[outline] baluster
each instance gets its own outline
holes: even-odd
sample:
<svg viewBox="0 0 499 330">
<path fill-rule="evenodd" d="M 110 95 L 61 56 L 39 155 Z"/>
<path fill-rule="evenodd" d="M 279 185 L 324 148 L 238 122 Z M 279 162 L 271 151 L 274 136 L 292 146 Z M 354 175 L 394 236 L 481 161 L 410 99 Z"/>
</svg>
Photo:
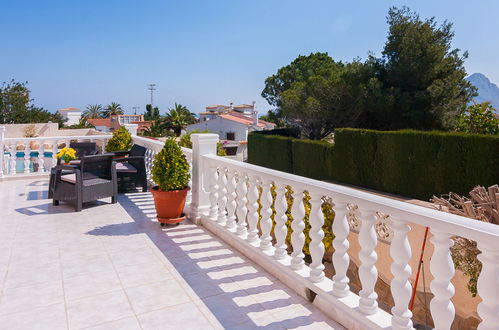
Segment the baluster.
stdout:
<svg viewBox="0 0 499 330">
<path fill-rule="evenodd" d="M 44 152 L 45 148 L 44 147 L 44 141 L 42 140 L 39 141 L 38 156 L 38 160 L 37 158 L 38 166 L 38 172 L 42 172 L 41 173 L 45 172 L 44 163 Z"/>
<path fill-rule="evenodd" d="M 257 183 L 257 177 L 250 176 L 248 182 L 249 182 L 248 193 L 248 213 L 247 217 L 248 227 L 248 235 L 247 239 L 249 243 L 258 241 L 258 230 L 257 226 L 259 218 L 258 210 L 259 206 L 258 201 L 259 193 Z"/>
<path fill-rule="evenodd" d="M 225 226 L 227 219 L 226 207 L 227 201 L 227 184 L 226 169 L 222 167 L 219 168 L 218 183 L 218 217 L 217 222 Z"/>
<path fill-rule="evenodd" d="M 188 159 L 189 169 L 189 184 L 188 182 L 189 187 L 192 187 L 192 161 L 190 158 L 186 158 Z M 192 190 L 190 189 L 189 188 L 186 199 L 186 203 L 189 204 L 192 202 Z"/>
<path fill-rule="evenodd" d="M 411 297 L 412 289 L 409 279 L 411 272 L 411 268 L 408 263 L 411 257 L 411 247 L 410 247 L 407 234 L 410 230 L 410 226 L 404 221 L 392 218 L 391 227 L 394 233 L 393 239 L 390 246 L 390 254 L 393 260 L 391 267 L 391 271 L 394 277 L 391 282 L 391 291 L 394 302 L 394 306 L 391 310 L 392 314 L 392 329 L 413 329 L 412 316 L 412 312 L 407 308 Z"/>
<path fill-rule="evenodd" d="M 324 217 L 321 206 L 322 206 L 322 194 L 312 193 L 310 201 L 311 205 L 311 210 L 309 220 L 311 227 L 309 234 L 311 239 L 309 246 L 310 254 L 312 259 L 310 275 L 310 280 L 313 282 L 321 282 L 324 278 L 324 269 L 323 260 L 325 249 L 323 242 L 324 232 L 322 228 L 324 224 Z"/>
<path fill-rule="evenodd" d="M 210 167 L 210 193 L 209 197 L 210 201 L 210 205 L 209 216 L 212 221 L 217 221 L 218 217 L 218 204 L 217 206 L 218 199 L 218 176 L 217 167 L 213 166 L 214 167 Z"/>
<path fill-rule="evenodd" d="M 347 203 L 334 201 L 334 205 L 333 209 L 335 213 L 335 217 L 332 225 L 332 229 L 334 236 L 333 243 L 334 251 L 332 259 L 335 271 L 335 275 L 333 277 L 333 294 L 338 297 L 342 298 L 348 295 L 350 291 L 349 284 L 349 279 L 347 276 L 347 271 L 349 266 L 350 260 L 348 253 L 349 243 L 348 239 L 349 230 L 349 226 L 347 218 Z"/>
<path fill-rule="evenodd" d="M 58 152 L 58 141 L 56 140 L 53 141 L 52 150 L 52 165 L 53 167 L 57 165 L 57 160 L 56 156 Z"/>
<path fill-rule="evenodd" d="M 11 175 L 15 175 L 17 173 L 16 169 L 17 157 L 17 152 L 16 148 L 17 146 L 17 142 L 12 142 L 10 145 L 10 173 Z"/>
<path fill-rule="evenodd" d="M 275 184 L 276 188 L 276 195 L 274 205 L 276 213 L 275 216 L 275 222 L 274 233 L 276 238 L 275 251 L 274 257 L 279 260 L 284 258 L 287 254 L 287 247 L 286 243 L 287 229 L 286 223 L 287 219 L 286 210 L 287 212 L 286 186 L 280 183 L 276 182 Z"/>
<path fill-rule="evenodd" d="M 299 188 L 295 188 L 295 192 L 293 194 L 293 203 L 292 207 L 291 212 L 293 219 L 291 226 L 293 231 L 291 236 L 291 240 L 293 251 L 291 255 L 292 258 L 290 267 L 295 270 L 301 270 L 304 266 L 304 259 L 303 248 L 305 241 L 305 236 L 303 232 L 305 225 L 303 219 L 305 215 L 305 211 L 303 203 L 303 191 L 297 189 Z"/>
<path fill-rule="evenodd" d="M 30 146 L 30 141 L 26 141 L 28 142 L 24 142 L 24 173 L 30 173 L 30 155 L 31 151 Z"/>
<path fill-rule="evenodd" d="M 246 218 L 248 209 L 247 208 L 247 190 L 248 192 L 247 183 L 247 179 L 244 173 L 238 172 L 238 180 L 236 192 L 237 192 L 237 210 L 236 212 L 238 221 L 237 224 L 237 235 L 242 236 L 246 236 L 247 234 Z"/>
<path fill-rule="evenodd" d="M 478 294 L 482 299 L 477 308 L 478 314 L 482 320 L 478 327 L 478 330 L 491 330 L 496 329 L 499 324 L 499 297 L 497 294 L 497 289 L 499 286 L 499 252 L 496 246 L 485 244 L 478 242 L 478 249 L 483 252 L 477 256 L 482 263 L 482 269 L 478 280 L 477 287 Z"/>
<path fill-rule="evenodd" d="M 227 203 L 226 207 L 227 211 L 227 215 L 226 228 L 231 231 L 234 231 L 236 228 L 236 215 L 235 213 L 237 209 L 237 205 L 236 198 L 237 200 L 236 185 L 237 185 L 236 178 L 236 174 L 234 170 L 229 169 L 227 173 L 228 178 L 227 189 Z"/>
<path fill-rule="evenodd" d="M 455 309 L 451 299 L 455 292 L 453 284 L 451 282 L 455 272 L 453 263 L 450 252 L 450 248 L 453 244 L 449 234 L 438 232 L 431 230 L 433 236 L 430 240 L 434 247 L 434 251 L 430 263 L 430 271 L 434 278 L 429 286 L 434 296 L 430 303 L 430 310 L 433 318 L 435 329 L 450 329 L 452 323 L 455 315 Z"/>
<path fill-rule="evenodd" d="M 377 255 L 375 251 L 375 248 L 377 244 L 377 236 L 374 226 L 376 221 L 375 212 L 371 210 L 367 210 L 360 213 L 361 224 L 359 234 L 359 241 L 361 249 L 359 253 L 360 264 L 359 273 L 362 289 L 359 293 L 360 298 L 359 305 L 359 310 L 366 315 L 371 315 L 377 312 L 377 295 L 374 290 L 378 273 L 375 264 L 377 260 Z"/>
<path fill-rule="evenodd" d="M 0 174 L 3 174 L 3 176 L 5 176 L 9 174 L 10 157 L 10 152 L 9 148 L 7 144 L 5 144 L 5 149 L 6 147 L 7 154 L 4 154 L 4 156 L 3 173 L 1 173 Z M 5 153 L 4 149 L 3 151 L 2 149 L 1 151 Z M 1 178 L 2 176 L 2 175 L 0 175 Z"/>
<path fill-rule="evenodd" d="M 271 189 L 272 181 L 267 179 L 262 179 L 262 192 L 260 200 L 262 206 L 261 211 L 261 215 L 260 226 L 262 233 L 260 244 L 260 249 L 264 251 L 269 250 L 272 246 L 272 239 L 271 235 L 272 225 L 272 218 L 271 220 L 272 213 L 272 198 Z"/>
</svg>

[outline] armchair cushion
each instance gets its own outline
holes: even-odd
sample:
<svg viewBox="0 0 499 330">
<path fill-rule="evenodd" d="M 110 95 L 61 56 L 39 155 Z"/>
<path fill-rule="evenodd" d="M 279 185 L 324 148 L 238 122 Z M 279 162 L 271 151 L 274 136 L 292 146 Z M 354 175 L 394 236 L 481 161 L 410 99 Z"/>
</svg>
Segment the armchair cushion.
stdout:
<svg viewBox="0 0 499 330">
<path fill-rule="evenodd" d="M 74 184 L 76 183 L 76 176 L 73 172 L 72 174 L 67 174 L 61 175 L 61 180 L 69 183 Z"/>
<path fill-rule="evenodd" d="M 116 171 L 119 173 L 136 173 L 137 171 L 137 169 L 132 165 L 127 162 L 117 162 L 116 165 Z"/>
</svg>

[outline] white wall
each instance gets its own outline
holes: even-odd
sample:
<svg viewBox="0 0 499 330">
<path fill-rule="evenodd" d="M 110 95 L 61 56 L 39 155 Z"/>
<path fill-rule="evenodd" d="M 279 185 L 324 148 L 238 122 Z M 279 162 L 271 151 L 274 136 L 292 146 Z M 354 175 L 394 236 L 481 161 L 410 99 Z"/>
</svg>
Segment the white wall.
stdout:
<svg viewBox="0 0 499 330">
<path fill-rule="evenodd" d="M 60 111 L 61 114 L 63 118 L 67 119 L 67 122 L 66 120 L 65 125 L 69 126 L 71 125 L 75 125 L 79 124 L 81 117 L 81 111 Z"/>
<path fill-rule="evenodd" d="M 226 133 L 231 132 L 235 132 L 235 141 L 247 141 L 248 130 L 248 126 L 244 124 L 239 123 L 219 117 L 217 118 L 195 124 L 186 127 L 186 131 L 190 132 L 197 129 L 200 130 L 207 130 L 213 133 L 218 134 L 221 140 L 226 140 Z"/>
</svg>

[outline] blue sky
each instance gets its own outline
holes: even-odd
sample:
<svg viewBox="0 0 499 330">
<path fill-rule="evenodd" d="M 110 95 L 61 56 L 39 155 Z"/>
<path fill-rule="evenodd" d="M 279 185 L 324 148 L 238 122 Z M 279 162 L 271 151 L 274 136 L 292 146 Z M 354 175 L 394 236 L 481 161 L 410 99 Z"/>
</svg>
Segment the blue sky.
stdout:
<svg viewBox="0 0 499 330">
<path fill-rule="evenodd" d="M 70 1 L 15 1 L 1 0 L 0 21 L 0 81 L 28 81 L 35 104 L 53 111 L 62 107 L 84 107 L 88 104 L 118 102 L 131 114 L 133 106 L 141 106 L 140 113 L 149 102 L 148 83 L 156 83 L 155 102 L 163 112 L 175 102 L 186 105 L 194 112 L 200 112 L 208 104 L 248 103 L 255 100 L 261 114 L 270 108 L 260 96 L 265 78 L 300 55 L 318 51 L 326 51 L 336 60 L 349 61 L 356 57 L 365 58 L 369 51 L 379 54 L 385 41 L 387 32 L 386 15 L 389 7 L 407 5 L 424 17 L 434 16 L 441 22 L 446 19 L 454 23 L 454 47 L 470 51 L 466 65 L 468 73 L 482 72 L 494 82 L 499 83 L 499 41 L 497 43 L 499 0 L 449 0 L 377 1 L 369 0 L 345 1 L 284 0 L 208 1 L 125 1 L 102 0 Z"/>
</svg>

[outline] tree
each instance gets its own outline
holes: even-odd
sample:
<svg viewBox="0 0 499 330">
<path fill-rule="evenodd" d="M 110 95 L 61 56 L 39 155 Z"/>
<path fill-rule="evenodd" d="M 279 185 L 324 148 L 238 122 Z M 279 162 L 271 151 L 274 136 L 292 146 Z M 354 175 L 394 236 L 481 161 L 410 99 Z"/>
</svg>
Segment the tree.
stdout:
<svg viewBox="0 0 499 330">
<path fill-rule="evenodd" d="M 102 114 L 103 118 L 107 118 L 113 115 L 120 115 L 124 114 L 124 112 L 120 104 L 116 103 L 117 102 L 112 102 L 112 103 L 106 106 Z"/>
<path fill-rule="evenodd" d="M 88 104 L 82 115 L 82 117 L 86 120 L 88 119 L 101 118 L 103 114 L 103 109 L 101 104 Z"/>
<path fill-rule="evenodd" d="M 488 101 L 483 103 L 470 105 L 467 109 L 467 111 L 459 116 L 455 129 L 458 131 L 475 134 L 484 134 L 499 135 L 499 119 L 494 113 L 494 109 Z"/>
<path fill-rule="evenodd" d="M 170 109 L 165 118 L 165 122 L 168 128 L 173 130 L 174 133 L 177 137 L 181 135 L 181 131 L 188 125 L 196 123 L 197 119 L 194 113 L 191 113 L 188 108 L 180 104 L 175 103 L 174 108 Z"/>
<path fill-rule="evenodd" d="M 12 80 L 11 82 L 3 84 L 0 88 L 0 123 L 4 124 L 19 123 L 44 123 L 49 121 L 59 123 L 62 127 L 65 121 L 59 113 L 52 113 L 42 108 L 36 107 L 30 102 L 34 101 L 30 99 L 30 91 L 27 87 L 27 83 L 22 83 Z"/>
<path fill-rule="evenodd" d="M 151 104 L 147 104 L 146 107 L 146 111 L 144 114 L 144 120 L 149 121 L 156 121 L 160 120 L 160 112 L 158 108 L 159 107 L 156 107 L 152 108 Z"/>
<path fill-rule="evenodd" d="M 382 53 L 382 57 L 377 59 L 372 56 L 366 63 L 370 68 L 372 74 L 369 92 L 364 103 L 365 116 L 362 123 L 364 127 L 389 130 L 408 128 L 427 130 L 437 129 L 442 130 L 451 129 L 455 124 L 457 116 L 463 112 L 475 93 L 474 87 L 465 80 L 466 74 L 464 63 L 468 53 L 460 54 L 460 50 L 450 47 L 453 37 L 452 24 L 446 21 L 438 27 L 435 18 L 423 19 L 406 7 L 399 9 L 394 7 L 389 10 L 387 18 L 389 26 L 389 34 Z"/>
<path fill-rule="evenodd" d="M 158 121 L 153 121 L 150 126 L 146 128 L 143 132 L 143 136 L 154 137 L 156 137 L 171 136 L 172 134 L 171 130 L 169 129 L 167 124 L 162 120 L 156 120 Z"/>
</svg>

